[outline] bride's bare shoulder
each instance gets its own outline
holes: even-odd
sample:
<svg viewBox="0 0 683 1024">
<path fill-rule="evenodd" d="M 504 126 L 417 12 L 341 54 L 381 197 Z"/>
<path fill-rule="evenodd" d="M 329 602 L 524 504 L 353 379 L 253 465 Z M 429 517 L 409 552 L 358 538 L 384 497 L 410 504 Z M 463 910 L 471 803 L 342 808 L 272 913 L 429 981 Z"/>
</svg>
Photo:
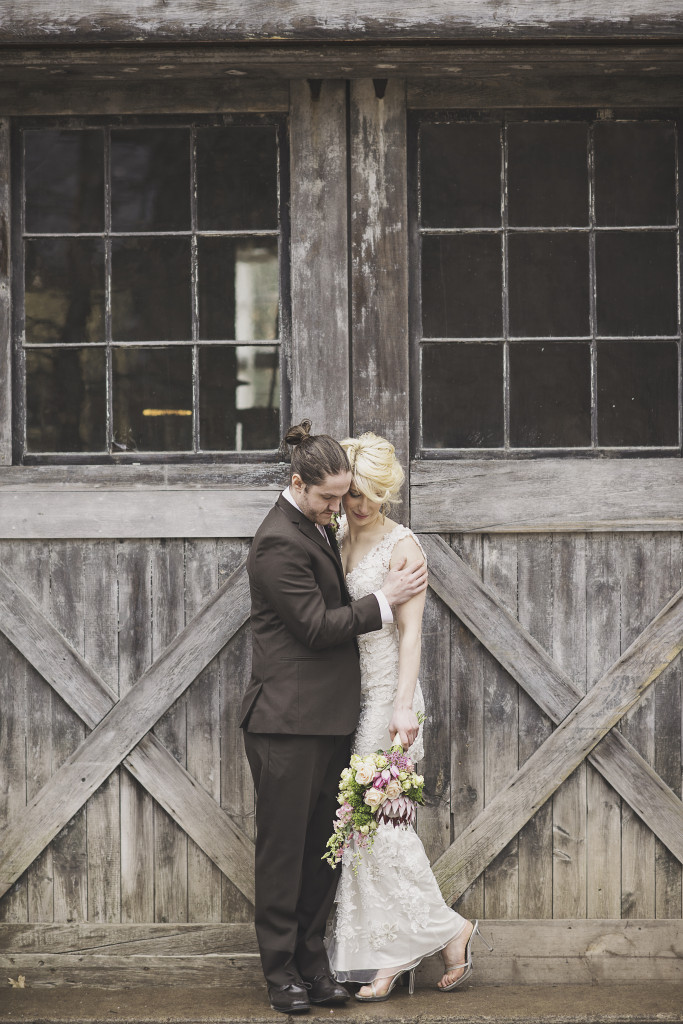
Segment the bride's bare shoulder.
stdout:
<svg viewBox="0 0 683 1024">
<path fill-rule="evenodd" d="M 412 535 L 407 534 L 399 539 L 393 548 L 390 560 L 390 565 L 392 568 L 401 563 L 405 559 L 408 565 L 418 561 L 424 561 L 424 555 L 420 547 Z"/>
</svg>

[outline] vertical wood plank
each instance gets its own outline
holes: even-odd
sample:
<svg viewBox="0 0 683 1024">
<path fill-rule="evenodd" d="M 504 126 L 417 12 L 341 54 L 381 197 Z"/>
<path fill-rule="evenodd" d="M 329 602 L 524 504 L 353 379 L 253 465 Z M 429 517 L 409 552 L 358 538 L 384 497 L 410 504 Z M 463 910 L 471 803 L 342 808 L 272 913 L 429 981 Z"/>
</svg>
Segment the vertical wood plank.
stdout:
<svg viewBox="0 0 683 1024">
<path fill-rule="evenodd" d="M 518 706 L 519 686 L 489 655 L 484 664 L 485 678 L 485 789 L 487 802 L 505 785 L 518 768 Z M 490 918 L 518 918 L 519 896 L 518 841 L 515 837 L 485 870 L 485 917 Z M 513 616 L 517 617 L 517 537 L 513 535 L 489 535 L 484 537 L 483 552 L 484 582 L 494 590 Z"/>
<path fill-rule="evenodd" d="M 248 683 L 251 667 L 251 642 L 250 627 L 247 623 L 234 637 L 218 657 L 220 693 L 220 719 L 221 753 L 220 765 L 221 805 L 241 830 L 251 838 L 255 838 L 255 808 L 253 783 L 244 748 L 242 732 L 239 726 L 239 712 L 242 695 Z M 223 876 L 221 920 L 228 922 L 248 922 L 253 920 L 253 906 L 227 877 Z M 219 586 L 233 572 L 247 554 L 248 542 L 239 540 L 218 540 Z"/>
<path fill-rule="evenodd" d="M 27 667 L 27 662 L 5 636 L 0 634 L 0 823 L 18 819 L 26 805 L 26 789 Z M 0 922 L 26 922 L 28 918 L 28 875 L 26 871 L 0 900 Z M 0 547 L 0 564 L 7 572 L 12 571 L 5 559 L 10 542 L 4 542 Z M 14 545 L 15 550 L 21 546 Z"/>
<path fill-rule="evenodd" d="M 662 673 L 655 686 L 654 705 L 655 770 L 680 798 L 681 796 L 681 766 L 683 762 L 682 737 L 682 693 L 683 667 L 680 657 Z M 682 911 L 683 892 L 682 865 L 657 838 L 655 844 L 655 912 L 657 918 L 680 918 Z M 655 584 L 659 582 L 658 600 L 661 607 L 680 588 L 682 580 L 683 552 L 680 534 L 655 534 Z"/>
<path fill-rule="evenodd" d="M 52 689 L 28 663 L 24 662 L 22 670 L 26 694 L 26 799 L 30 801 L 49 779 L 52 771 Z M 1 565 L 22 589 L 37 603 L 45 615 L 49 617 L 50 589 L 50 559 L 48 542 L 6 542 L 2 544 Z M 52 922 L 54 915 L 52 849 L 50 844 L 28 868 L 28 920 L 32 922 Z"/>
<path fill-rule="evenodd" d="M 88 542 L 83 550 L 84 604 L 84 656 L 88 662 L 114 692 L 118 692 L 118 599 L 116 542 L 111 540 Z M 121 842 L 119 809 L 120 801 L 120 771 L 116 769 L 87 803 L 88 920 L 94 922 L 119 922 L 121 914 Z"/>
<path fill-rule="evenodd" d="M 553 587 L 554 603 L 552 653 L 555 660 L 569 675 L 581 692 L 586 692 L 586 540 L 583 534 L 557 535 L 553 539 Z M 583 762 L 555 793 L 552 803 L 553 825 L 553 916 L 557 918 L 584 918 L 586 914 L 586 766 Z"/>
<path fill-rule="evenodd" d="M 654 534 L 649 533 L 623 535 L 619 537 L 622 561 L 622 622 L 621 645 L 624 651 L 660 609 L 657 605 Z M 651 918 L 655 917 L 655 846 L 653 834 L 626 803 L 622 801 L 622 917 Z M 654 763 L 654 702 L 656 687 L 650 687 L 634 708 L 625 715 L 620 724 L 621 731 L 649 764 Z"/>
<path fill-rule="evenodd" d="M 184 627 L 184 541 L 163 539 L 153 543 L 151 550 L 152 582 L 152 658 L 154 661 Z M 155 922 L 187 922 L 187 836 L 162 807 L 154 803 L 155 867 Z M 187 731 L 185 695 L 164 714 L 154 727 L 154 734 L 184 767 L 186 763 Z"/>
<path fill-rule="evenodd" d="M 424 728 L 425 758 L 420 768 L 424 775 L 427 796 L 425 805 L 418 812 L 418 830 L 430 861 L 436 860 L 450 845 L 451 837 L 450 787 L 451 783 L 450 762 L 450 731 L 451 709 L 450 674 L 450 613 L 446 605 L 431 591 L 427 596 L 422 629 L 422 652 L 420 672 L 420 681 L 425 700 L 426 720 Z"/>
<path fill-rule="evenodd" d="M 552 578 L 552 562 L 553 540 L 552 535 L 535 534 L 518 536 L 518 587 L 519 621 L 548 652 L 552 651 L 553 595 Z M 519 916 L 523 918 L 549 918 L 553 916 L 552 892 L 553 885 L 552 806 L 548 801 L 519 833 Z M 529 696 L 520 688 L 519 695 L 519 762 L 524 763 L 552 732 L 552 724 Z"/>
<path fill-rule="evenodd" d="M 587 768 L 587 827 L 587 917 L 600 919 L 615 919 L 621 917 L 621 798 L 590 764 Z M 619 575 L 618 536 L 596 532 L 588 537 L 586 579 L 586 657 L 587 689 L 591 688 L 619 656 L 621 627 L 621 589 Z"/>
<path fill-rule="evenodd" d="M 11 392 L 12 376 L 11 288 L 10 229 L 11 207 L 10 180 L 10 132 L 9 119 L 0 117 L 0 466 L 12 464 L 12 396 Z"/>
<path fill-rule="evenodd" d="M 481 644 L 454 614 L 451 618 L 451 768 L 451 805 L 454 840 L 484 808 L 485 785 L 484 770 L 485 734 L 484 729 L 484 667 L 485 653 Z M 470 568 L 482 576 L 482 539 L 481 535 L 466 534 L 452 536 L 451 545 Z M 474 881 L 456 903 L 456 908 L 461 915 L 471 919 L 484 918 L 484 875 Z"/>
<path fill-rule="evenodd" d="M 397 457 L 403 466 L 407 467 L 409 448 L 409 341 L 408 296 L 407 144 L 405 83 L 401 80 L 389 80 L 382 98 L 378 98 L 372 79 L 351 81 L 350 124 L 351 209 L 352 381 L 352 419 L 354 436 L 368 429 L 388 438 L 395 445 Z M 409 522 L 408 489 L 406 485 L 402 495 L 403 505 L 396 509 L 395 516 Z"/>
<path fill-rule="evenodd" d="M 347 243 L 347 171 L 346 86 L 342 80 L 322 80 L 317 98 L 306 80 L 291 82 L 290 133 L 291 203 L 292 394 L 292 420 L 297 422 L 306 417 L 312 420 L 314 433 L 328 433 L 338 438 L 347 436 L 349 429 L 349 359 Z"/>
<path fill-rule="evenodd" d="M 87 808 L 83 806 L 53 841 L 54 903 L 54 920 L 70 922 L 86 920 L 88 908 L 87 863 Z M 83 541 L 52 541 L 50 556 L 51 589 L 50 594 L 50 615 L 52 622 L 79 653 L 84 654 L 84 622 Z M 86 733 L 84 724 L 59 696 L 53 695 L 52 727 L 53 731 L 53 774 L 83 741 Z"/>
<path fill-rule="evenodd" d="M 150 922 L 154 920 L 154 820 L 152 799 L 127 772 L 122 772 L 120 780 L 121 796 L 121 922 Z M 141 674 L 152 662 L 151 594 L 151 571 L 149 545 L 143 541 L 124 541 L 118 546 L 117 569 L 119 585 L 119 683 L 121 697 L 133 686 Z"/>
<path fill-rule="evenodd" d="M 187 769 L 216 801 L 220 803 L 220 769 L 219 664 L 216 658 L 200 675 L 187 692 Z M 188 921 L 221 922 L 221 872 L 194 842 L 188 840 Z M 217 542 L 213 540 L 187 540 L 185 550 L 185 622 L 189 622 L 218 587 Z"/>
</svg>

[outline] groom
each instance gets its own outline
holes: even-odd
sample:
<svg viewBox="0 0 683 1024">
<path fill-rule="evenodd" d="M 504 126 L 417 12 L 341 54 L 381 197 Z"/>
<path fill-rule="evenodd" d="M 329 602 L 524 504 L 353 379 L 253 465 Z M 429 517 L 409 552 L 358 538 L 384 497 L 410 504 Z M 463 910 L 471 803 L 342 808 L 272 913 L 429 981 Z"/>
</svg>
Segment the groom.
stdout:
<svg viewBox="0 0 683 1024">
<path fill-rule="evenodd" d="M 290 482 L 256 533 L 247 562 L 251 590 L 252 676 L 240 710 L 245 747 L 256 790 L 256 877 L 255 926 L 272 1008 L 285 1013 L 305 1013 L 312 1004 L 340 1003 L 348 999 L 347 990 L 333 980 L 322 940 L 338 877 L 321 859 L 332 828 L 340 773 L 350 760 L 350 736 L 359 721 L 360 676 L 357 635 L 381 629 L 384 622 L 393 621 L 392 605 L 402 604 L 427 587 L 427 571 L 423 562 L 389 572 L 380 591 L 352 602 L 346 588 L 339 552 L 330 522 L 350 484 L 352 476 L 344 449 L 328 435 L 311 436 L 309 420 L 290 430 L 284 440 L 292 446 Z"/>
</svg>

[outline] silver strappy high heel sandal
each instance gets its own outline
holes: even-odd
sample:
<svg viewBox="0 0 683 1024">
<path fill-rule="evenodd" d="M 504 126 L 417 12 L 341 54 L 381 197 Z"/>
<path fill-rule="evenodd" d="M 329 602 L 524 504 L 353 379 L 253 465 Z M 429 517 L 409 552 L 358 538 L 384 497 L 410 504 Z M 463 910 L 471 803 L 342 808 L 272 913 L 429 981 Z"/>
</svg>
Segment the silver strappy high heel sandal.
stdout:
<svg viewBox="0 0 683 1024">
<path fill-rule="evenodd" d="M 484 938 L 479 929 L 479 921 L 476 919 L 474 925 L 467 942 L 465 949 L 465 962 L 461 964 L 448 964 L 444 962 L 444 973 L 446 974 L 454 970 L 465 968 L 462 974 L 453 982 L 446 986 L 437 986 L 440 992 L 445 992 L 452 991 L 463 983 L 472 974 L 473 964 L 473 959 L 471 945 L 476 934 L 491 952 L 492 948 Z"/>
<path fill-rule="evenodd" d="M 392 977 L 388 988 L 386 992 L 380 995 L 376 994 L 375 985 L 377 981 L 384 980 L 386 978 L 379 978 L 374 980 L 369 983 L 373 993 L 371 996 L 362 996 L 358 993 L 355 993 L 355 998 L 360 1001 L 364 1001 L 368 1002 L 375 1001 L 384 1001 L 388 999 L 390 994 L 400 978 L 408 973 L 408 986 L 410 995 L 414 994 L 414 981 L 416 965 L 414 967 L 400 971 Z"/>
</svg>

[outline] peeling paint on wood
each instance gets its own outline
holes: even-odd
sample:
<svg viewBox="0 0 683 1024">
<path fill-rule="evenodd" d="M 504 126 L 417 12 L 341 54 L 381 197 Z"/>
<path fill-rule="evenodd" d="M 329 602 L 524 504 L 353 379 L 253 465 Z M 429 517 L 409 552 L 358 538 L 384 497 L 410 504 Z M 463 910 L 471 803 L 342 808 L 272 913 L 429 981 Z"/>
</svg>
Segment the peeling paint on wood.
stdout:
<svg viewBox="0 0 683 1024">
<path fill-rule="evenodd" d="M 30 0 L 6 0 L 0 20 L 0 37 L 9 42 L 36 41 L 131 41 L 188 39 L 212 41 L 313 39 L 474 38 L 485 36 L 504 38 L 540 38 L 551 35 L 560 38 L 649 36 L 663 38 L 682 34 L 683 12 L 678 0 L 648 0 L 647 5 L 631 0 L 616 0 L 608 5 L 598 0 L 537 0 L 533 3 L 513 0 L 427 0 L 417 6 L 407 0 L 377 0 L 372 6 L 359 0 L 342 0 L 334 5 L 315 0 L 293 0 L 277 4 L 267 0 L 178 0 L 172 5 L 156 0 L 132 0 L 114 5 L 108 0 Z"/>
</svg>

